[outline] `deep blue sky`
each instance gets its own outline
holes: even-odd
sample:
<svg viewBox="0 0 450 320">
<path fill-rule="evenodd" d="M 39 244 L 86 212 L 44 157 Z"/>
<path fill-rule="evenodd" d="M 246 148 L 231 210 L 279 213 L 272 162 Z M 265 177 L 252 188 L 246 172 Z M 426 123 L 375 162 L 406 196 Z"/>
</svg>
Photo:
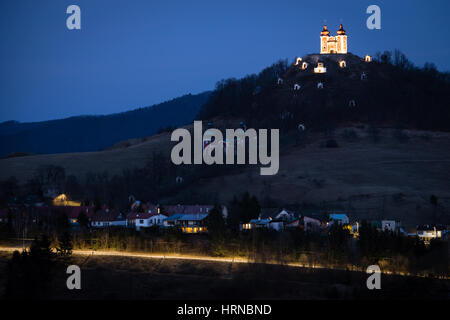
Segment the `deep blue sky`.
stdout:
<svg viewBox="0 0 450 320">
<path fill-rule="evenodd" d="M 399 48 L 418 66 L 428 61 L 433 62 L 443 71 L 450 71 L 450 22 L 446 21 L 450 10 L 450 1 L 418 0 L 390 1 L 349 1 L 345 0 L 297 1 L 279 0 L 275 1 L 215 0 L 200 1 L 192 0 L 38 0 L 0 0 L 0 120 L 38 121 L 83 114 L 105 114 L 124 111 L 157 103 L 188 93 L 196 93 L 212 89 L 218 80 L 257 72 L 281 58 L 289 58 L 319 51 L 319 35 L 325 18 L 332 33 L 336 31 L 341 18 L 349 36 L 349 51 L 361 55 Z M 366 26 L 366 7 L 371 4 L 380 5 L 382 12 L 382 30 L 368 30 Z M 81 6 L 82 30 L 69 31 L 66 27 L 66 9 L 71 3 Z"/>
</svg>

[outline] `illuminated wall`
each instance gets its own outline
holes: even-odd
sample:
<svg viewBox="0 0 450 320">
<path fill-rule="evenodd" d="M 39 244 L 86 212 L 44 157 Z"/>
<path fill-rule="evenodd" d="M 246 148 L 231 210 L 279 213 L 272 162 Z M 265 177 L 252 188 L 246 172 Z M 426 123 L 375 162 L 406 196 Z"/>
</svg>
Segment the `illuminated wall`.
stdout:
<svg viewBox="0 0 450 320">
<path fill-rule="evenodd" d="M 342 54 L 346 54 L 348 50 L 347 45 L 347 37 L 346 33 L 341 23 L 338 31 L 336 36 L 331 36 L 328 30 L 326 24 L 321 33 L 321 47 L 320 54 L 331 54 L 335 53 Z"/>
</svg>

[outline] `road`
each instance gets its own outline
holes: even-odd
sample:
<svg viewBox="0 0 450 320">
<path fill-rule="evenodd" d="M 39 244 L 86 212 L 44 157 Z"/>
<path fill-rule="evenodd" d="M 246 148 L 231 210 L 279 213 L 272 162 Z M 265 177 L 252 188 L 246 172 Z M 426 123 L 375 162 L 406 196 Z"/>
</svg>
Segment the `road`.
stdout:
<svg viewBox="0 0 450 320">
<path fill-rule="evenodd" d="M 145 253 L 141 253 L 117 251 L 107 251 L 85 250 L 73 250 L 72 255 L 93 256 L 112 256 L 129 257 L 153 259 L 173 259 L 190 260 L 205 261 L 231 263 L 254 263 L 247 258 L 235 257 L 219 257 L 201 256 L 177 254 L 165 254 Z M 356 266 L 350 265 L 345 268 L 341 267 L 340 268 L 320 265 L 316 264 L 305 264 L 296 262 L 294 263 L 286 263 L 282 265 L 293 267 L 321 269 L 342 270 L 361 272 L 361 269 Z M 430 275 L 415 275 L 401 272 L 381 271 L 382 274 L 394 274 L 404 276 L 427 277 Z M 21 246 L 10 247 L 0 246 L 0 251 L 12 252 L 16 250 L 22 250 Z M 450 276 L 440 276 L 439 279 L 443 279 L 450 280 Z M 277 262 L 266 262 L 264 264 L 279 265 Z"/>
</svg>

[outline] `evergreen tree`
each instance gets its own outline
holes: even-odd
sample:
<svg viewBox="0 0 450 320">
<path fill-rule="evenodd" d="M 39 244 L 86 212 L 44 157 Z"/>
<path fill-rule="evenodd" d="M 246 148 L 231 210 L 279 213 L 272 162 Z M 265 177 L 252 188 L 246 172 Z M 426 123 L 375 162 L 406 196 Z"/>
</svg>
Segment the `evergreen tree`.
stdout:
<svg viewBox="0 0 450 320">
<path fill-rule="evenodd" d="M 72 239 L 70 233 L 68 232 L 64 232 L 63 234 L 58 237 L 58 246 L 56 249 L 58 253 L 61 257 L 66 258 L 71 256 L 73 247 L 72 243 Z"/>
<path fill-rule="evenodd" d="M 81 211 L 77 218 L 78 220 L 78 222 L 81 227 L 86 229 L 89 228 L 89 220 L 85 212 L 83 211 Z"/>
<path fill-rule="evenodd" d="M 206 220 L 206 225 L 207 229 L 211 235 L 216 236 L 220 236 L 224 234 L 225 230 L 225 223 L 220 206 L 216 204 L 210 212 Z"/>
</svg>

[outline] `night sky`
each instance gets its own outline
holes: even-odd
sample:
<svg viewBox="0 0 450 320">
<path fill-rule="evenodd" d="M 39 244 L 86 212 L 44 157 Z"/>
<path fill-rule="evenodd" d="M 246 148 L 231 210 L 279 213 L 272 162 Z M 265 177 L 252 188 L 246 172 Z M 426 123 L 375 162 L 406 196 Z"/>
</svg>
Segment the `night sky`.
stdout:
<svg viewBox="0 0 450 320">
<path fill-rule="evenodd" d="M 450 9 L 450 1 L 418 0 L 390 1 L 295 1 L 279 0 L 275 1 L 215 0 L 199 1 L 145 0 L 0 0 L 0 120 L 38 121 L 85 114 L 108 114 L 151 105 L 189 93 L 197 93 L 213 89 L 218 80 L 231 77 L 239 77 L 258 72 L 281 58 L 289 58 L 319 52 L 319 35 L 325 19 L 331 32 L 335 34 L 341 19 L 347 32 L 349 51 L 359 55 L 398 48 L 416 65 L 421 66 L 426 62 L 434 62 L 441 71 L 450 71 L 450 24 L 447 20 Z M 381 30 L 366 29 L 366 7 L 374 3 L 381 7 Z M 66 26 L 66 9 L 71 3 L 81 7 L 81 30 L 68 30 Z"/>
</svg>

